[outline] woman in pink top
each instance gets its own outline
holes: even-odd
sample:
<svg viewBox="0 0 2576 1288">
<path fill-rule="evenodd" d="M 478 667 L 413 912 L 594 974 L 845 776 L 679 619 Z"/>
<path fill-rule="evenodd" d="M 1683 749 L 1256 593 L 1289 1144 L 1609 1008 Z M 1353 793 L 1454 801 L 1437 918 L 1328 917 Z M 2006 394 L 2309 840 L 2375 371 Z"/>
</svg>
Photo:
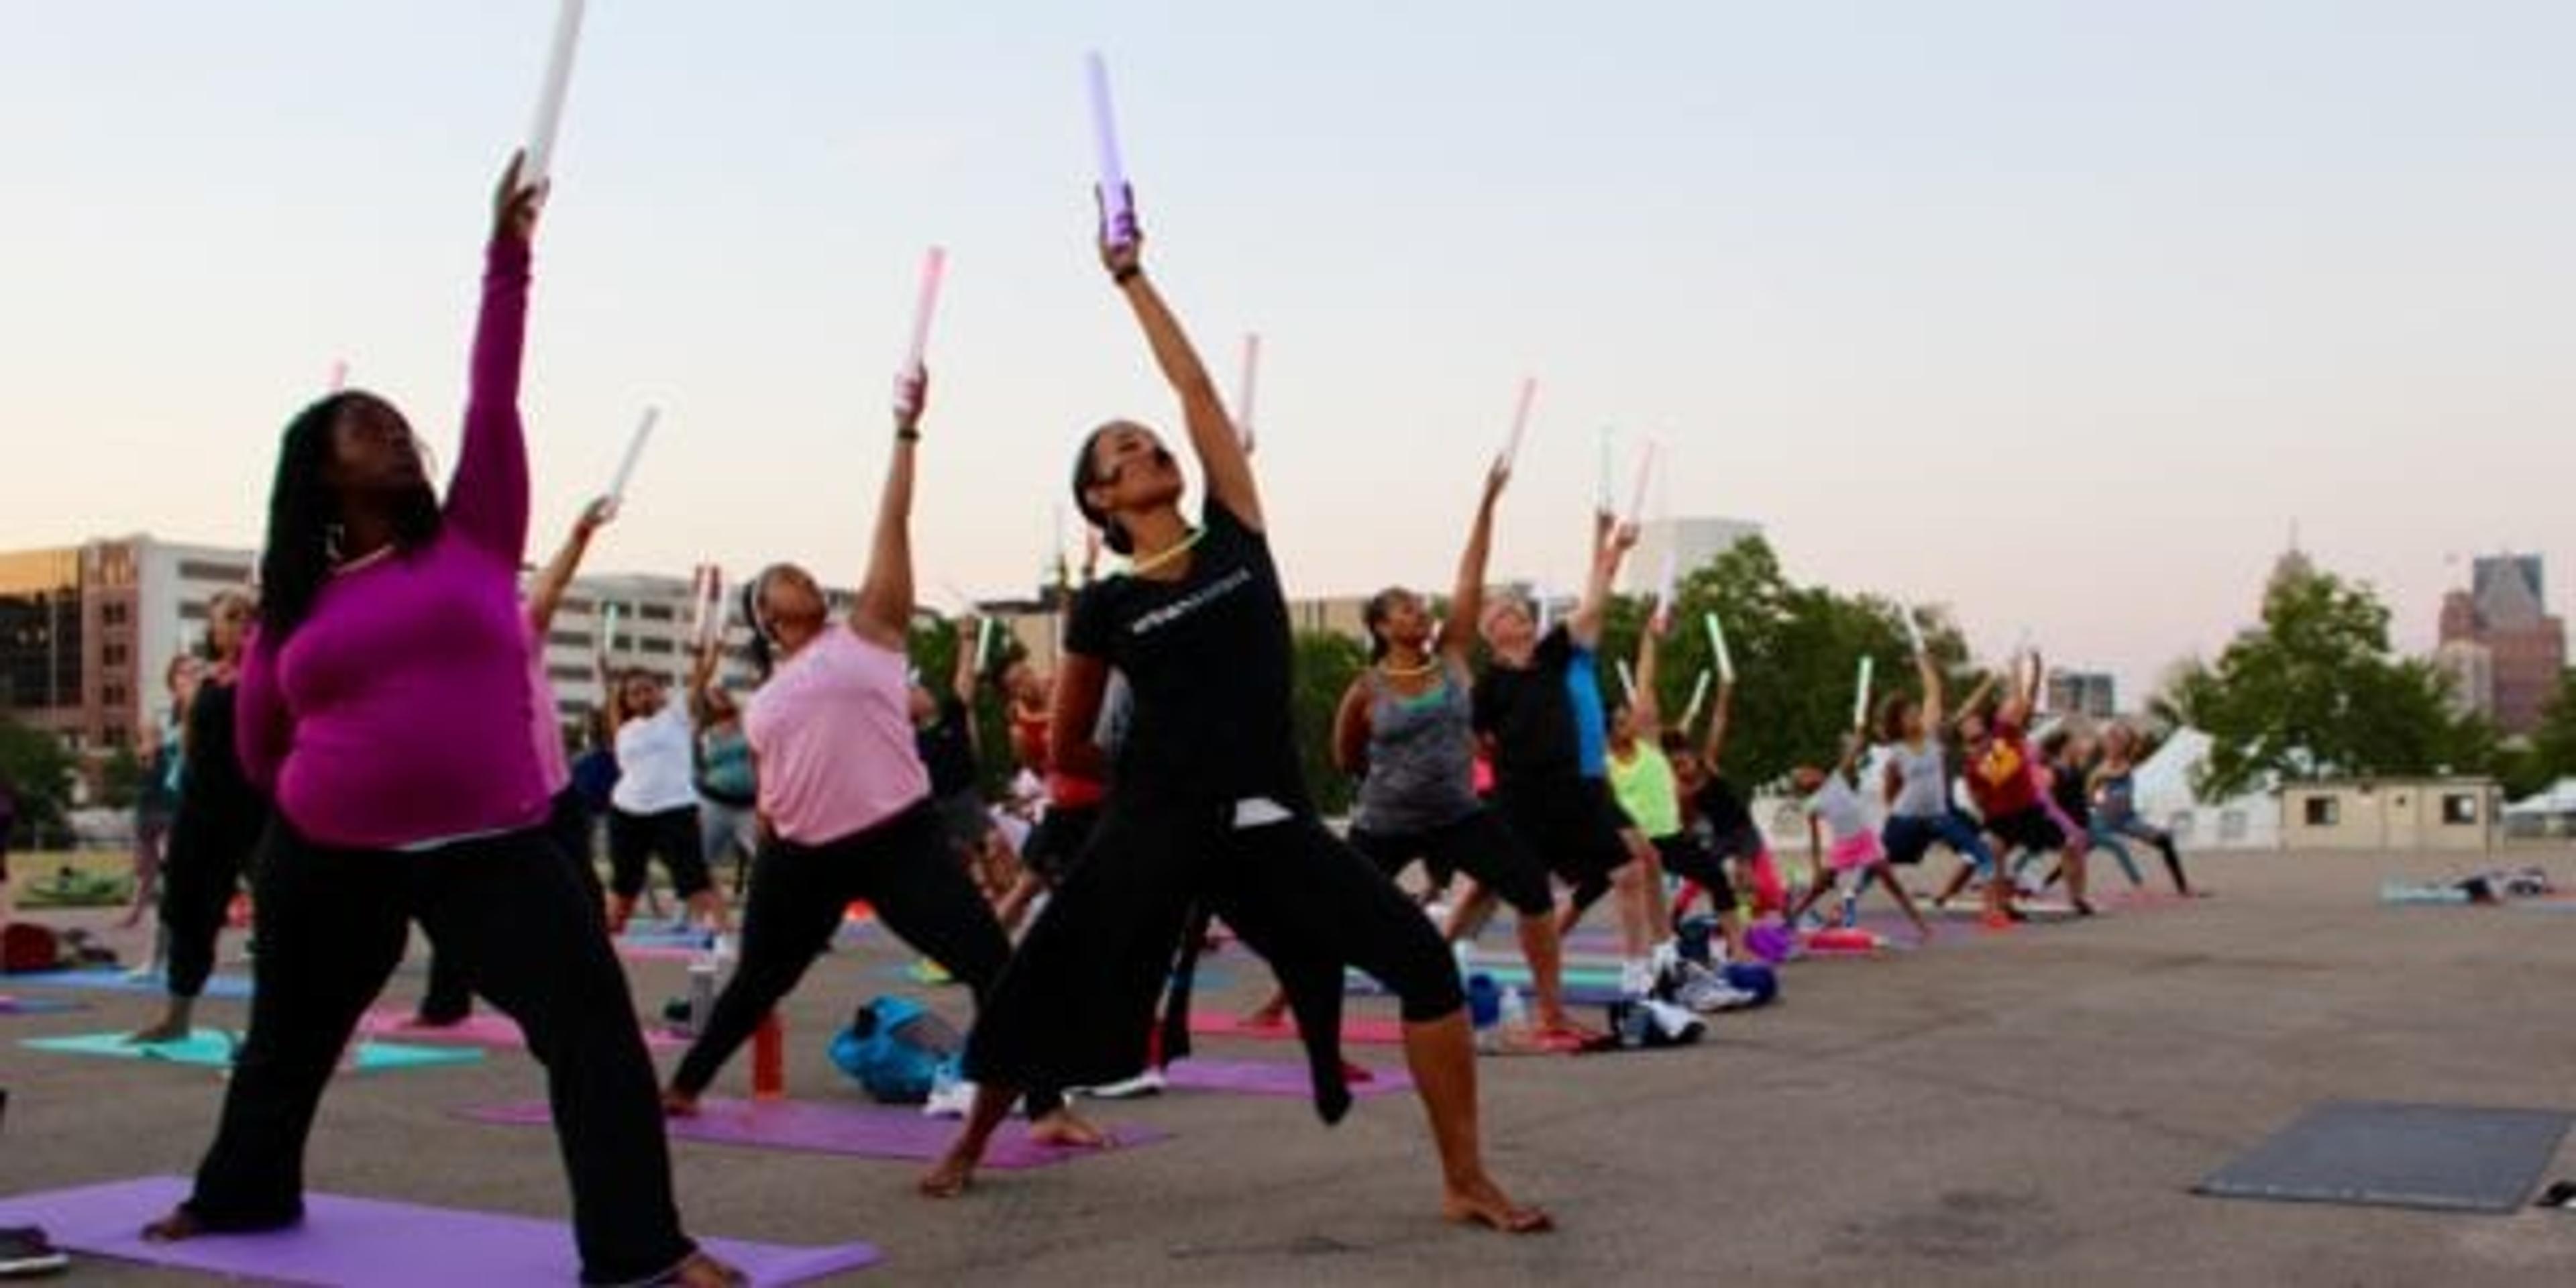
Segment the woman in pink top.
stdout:
<svg viewBox="0 0 2576 1288">
<path fill-rule="evenodd" d="M 757 766 L 757 801 L 766 830 L 742 916 L 741 960 L 663 1097 L 667 1113 L 688 1117 L 721 1068 L 831 942 L 850 901 L 867 900 L 887 928 L 971 988 L 980 1002 L 1010 959 L 1009 939 L 950 847 L 915 743 L 906 648 L 915 604 L 908 526 L 926 375 L 914 370 L 897 389 L 894 454 L 875 523 L 868 575 L 846 621 L 834 623 L 817 580 L 794 564 L 772 565 L 751 582 L 747 599 L 756 636 L 777 661 L 744 710 L 743 723 Z M 1028 1096 L 1032 1138 L 1056 1144 L 1095 1147 L 1104 1138 L 1069 1112 L 1054 1088 L 1039 1088 Z"/>
<path fill-rule="evenodd" d="M 527 463 L 517 403 L 532 231 L 543 188 L 520 186 L 515 158 L 497 193 L 461 452 L 443 508 L 425 478 L 417 440 L 394 407 L 364 392 L 338 392 L 309 407 L 287 428 L 271 499 L 261 618 L 240 680 L 237 741 L 245 772 L 278 806 L 257 866 L 258 954 L 249 1032 L 228 1082 L 220 1129 L 187 1201 L 144 1233 L 155 1241 L 282 1228 L 301 1221 L 303 1150 L 320 1097 L 356 1025 L 402 956 L 414 917 L 483 994 L 518 1022 L 543 1065 L 573 1195 L 573 1225 L 585 1283 L 740 1283 L 740 1274 L 698 1252 L 679 1227 L 649 1060 L 598 903 L 588 898 L 545 833 L 548 787 L 532 740 L 527 635 L 515 592 L 529 509 Z"/>
</svg>

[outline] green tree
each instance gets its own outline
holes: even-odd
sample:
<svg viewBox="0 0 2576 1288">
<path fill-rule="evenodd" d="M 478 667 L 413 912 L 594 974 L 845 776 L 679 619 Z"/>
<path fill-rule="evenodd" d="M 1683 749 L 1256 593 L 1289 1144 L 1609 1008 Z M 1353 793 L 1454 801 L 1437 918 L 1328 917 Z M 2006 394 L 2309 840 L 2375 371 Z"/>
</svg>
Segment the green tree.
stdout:
<svg viewBox="0 0 2576 1288">
<path fill-rule="evenodd" d="M 1331 632 L 1300 631 L 1294 637 L 1292 714 L 1298 749 L 1305 778 L 1321 812 L 1332 816 L 1348 810 L 1355 796 L 1356 784 L 1332 765 L 1330 744 L 1334 719 L 1343 695 L 1369 664 L 1365 645 L 1354 638 Z"/>
<path fill-rule="evenodd" d="M 0 774 L 14 797 L 17 822 L 22 837 L 44 838 L 60 833 L 71 797 L 75 760 L 57 736 L 17 721 L 5 712 L 0 712 Z"/>
<path fill-rule="evenodd" d="M 97 803 L 106 808 L 123 810 L 132 808 L 138 798 L 145 770 L 140 759 L 129 745 L 116 748 L 103 766 L 101 772 L 101 793 Z"/>
<path fill-rule="evenodd" d="M 2265 597 L 2262 629 L 2233 642 L 2213 665 L 2191 662 L 2170 680 L 2163 708 L 2211 735 L 2214 746 L 2198 787 L 2211 795 L 2232 795 L 2271 780 L 2491 771 L 2499 758 L 2494 730 L 2486 722 L 2453 714 L 2447 680 L 2427 661 L 2392 657 L 2388 637 L 2389 614 L 2372 590 L 2319 570 L 2300 570 L 2278 578 Z"/>
</svg>

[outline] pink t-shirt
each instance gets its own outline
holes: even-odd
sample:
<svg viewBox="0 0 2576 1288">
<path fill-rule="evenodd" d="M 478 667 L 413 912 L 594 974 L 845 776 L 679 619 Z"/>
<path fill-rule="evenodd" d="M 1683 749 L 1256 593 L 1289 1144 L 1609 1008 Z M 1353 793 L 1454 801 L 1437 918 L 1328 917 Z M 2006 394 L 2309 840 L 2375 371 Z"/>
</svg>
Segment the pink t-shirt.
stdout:
<svg viewBox="0 0 2576 1288">
<path fill-rule="evenodd" d="M 744 731 L 758 763 L 758 804 L 777 836 L 801 844 L 819 846 L 883 823 L 929 797 L 929 778 L 916 749 L 909 708 L 907 660 L 903 653 L 866 641 L 845 623 L 836 623 L 784 663 L 752 697 L 743 714 Z"/>
</svg>

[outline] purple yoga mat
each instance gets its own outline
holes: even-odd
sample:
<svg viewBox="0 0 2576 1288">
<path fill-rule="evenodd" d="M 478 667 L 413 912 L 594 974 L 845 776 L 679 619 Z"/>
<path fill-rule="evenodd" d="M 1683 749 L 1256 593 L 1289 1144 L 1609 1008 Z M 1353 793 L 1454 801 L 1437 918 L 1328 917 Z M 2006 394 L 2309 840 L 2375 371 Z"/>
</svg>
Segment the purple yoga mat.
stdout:
<svg viewBox="0 0 2576 1288">
<path fill-rule="evenodd" d="M 420 1026 L 410 1023 L 411 1012 L 377 1008 L 362 1018 L 359 1031 L 367 1037 L 432 1044 L 466 1044 L 506 1050 L 526 1050 L 525 1037 L 516 1023 L 504 1015 L 479 1010 L 456 1024 L 440 1027 Z M 689 1040 L 655 1026 L 646 1026 L 643 1033 L 649 1050 L 661 1052 L 686 1050 Z"/>
<path fill-rule="evenodd" d="M 270 1283 L 412 1288 L 578 1282 L 577 1257 L 568 1225 L 539 1219 L 307 1193 L 305 1222 L 293 1229 L 256 1235 L 208 1236 L 176 1244 L 147 1244 L 138 1234 L 145 1223 L 167 1213 L 188 1191 L 188 1182 L 174 1177 L 155 1177 L 0 1199 L 0 1226 L 41 1225 L 53 1243 L 76 1253 Z M 782 1285 L 804 1282 L 875 1264 L 880 1251 L 864 1242 L 824 1247 L 797 1247 L 703 1239 L 707 1253 L 741 1268 L 755 1284 Z"/>
<path fill-rule="evenodd" d="M 1238 1060 L 1191 1057 L 1174 1063 L 1165 1071 L 1169 1087 L 1176 1089 L 1212 1091 L 1303 1099 L 1313 1095 L 1313 1084 L 1308 1067 L 1302 1062 Z M 1400 1069 L 1378 1069 L 1370 1080 L 1348 1084 L 1352 1096 L 1362 1099 L 1411 1091 L 1414 1084 L 1408 1073 Z"/>
<path fill-rule="evenodd" d="M 928 1118 L 917 1107 L 798 1101 L 756 1103 L 708 1098 L 695 1118 L 666 1119 L 669 1135 L 675 1140 L 872 1158 L 929 1162 L 944 1157 L 960 1127 L 954 1120 Z M 996 1170 L 1019 1170 L 1056 1164 L 1104 1153 L 1035 1144 L 1027 1140 L 1025 1122 L 1014 1121 L 997 1132 L 982 1166 Z M 542 1126 L 551 1120 L 543 1101 L 467 1108 L 457 1112 L 471 1121 L 512 1126 Z M 1168 1140 L 1168 1133 L 1128 1124 L 1109 1128 L 1121 1149 Z"/>
<path fill-rule="evenodd" d="M 62 999 L 24 998 L 0 995 L 0 1015 L 38 1015 L 70 1012 L 88 1009 L 84 1003 Z"/>
</svg>

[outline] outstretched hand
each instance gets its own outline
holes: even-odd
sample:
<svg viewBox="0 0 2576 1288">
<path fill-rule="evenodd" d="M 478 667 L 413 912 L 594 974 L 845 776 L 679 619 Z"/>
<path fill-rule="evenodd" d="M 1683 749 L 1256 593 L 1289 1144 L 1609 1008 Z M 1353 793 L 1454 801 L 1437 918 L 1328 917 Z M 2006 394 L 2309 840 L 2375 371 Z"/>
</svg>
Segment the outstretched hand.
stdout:
<svg viewBox="0 0 2576 1288">
<path fill-rule="evenodd" d="M 1498 456 L 1491 466 L 1485 480 L 1484 497 L 1489 502 L 1498 499 L 1507 488 L 1512 476 L 1512 464 L 1505 458 Z"/>
<path fill-rule="evenodd" d="M 534 228 L 550 184 L 543 182 L 523 186 L 520 181 L 525 161 L 524 150 L 513 152 L 497 186 L 493 199 L 494 213 L 493 236 L 495 240 L 509 239 L 524 243 L 532 242 Z"/>
<path fill-rule="evenodd" d="M 892 407 L 898 432 L 917 432 L 920 417 L 926 412 L 929 377 L 926 367 L 917 364 L 908 367 L 896 376 Z"/>
<path fill-rule="evenodd" d="M 614 521 L 619 512 L 620 502 L 616 497 L 604 495 L 589 501 L 576 521 L 576 530 L 583 537 L 592 536 L 601 528 Z"/>
<path fill-rule="evenodd" d="M 1112 229 L 1105 196 L 1095 185 L 1095 201 L 1098 212 L 1098 241 L 1103 265 L 1115 279 L 1122 279 L 1142 269 L 1143 233 L 1136 219 L 1132 187 L 1125 188 L 1126 210 L 1123 229 Z"/>
</svg>

